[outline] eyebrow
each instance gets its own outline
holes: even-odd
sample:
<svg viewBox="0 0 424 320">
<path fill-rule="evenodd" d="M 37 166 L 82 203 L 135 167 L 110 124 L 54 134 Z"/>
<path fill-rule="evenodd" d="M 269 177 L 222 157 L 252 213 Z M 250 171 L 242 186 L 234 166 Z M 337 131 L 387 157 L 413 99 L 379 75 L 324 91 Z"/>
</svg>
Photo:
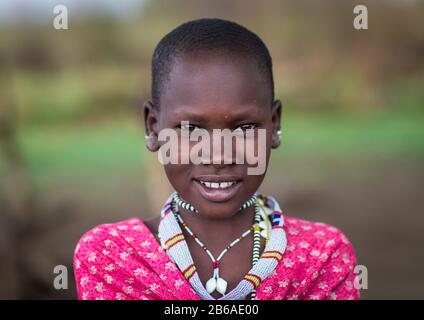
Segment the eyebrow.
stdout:
<svg viewBox="0 0 424 320">
<path fill-rule="evenodd" d="M 177 116 L 182 119 L 189 119 L 194 122 L 206 123 L 211 119 L 205 115 L 205 113 L 200 110 L 193 112 L 188 112 L 184 106 L 180 106 L 174 109 L 178 111 L 171 111 L 171 116 Z M 257 112 L 252 112 L 252 106 L 248 105 L 244 105 L 241 112 L 236 112 L 233 110 L 227 114 L 228 116 L 227 122 L 237 122 L 247 118 L 248 117 L 252 118 L 252 116 L 256 118 L 262 114 Z"/>
</svg>

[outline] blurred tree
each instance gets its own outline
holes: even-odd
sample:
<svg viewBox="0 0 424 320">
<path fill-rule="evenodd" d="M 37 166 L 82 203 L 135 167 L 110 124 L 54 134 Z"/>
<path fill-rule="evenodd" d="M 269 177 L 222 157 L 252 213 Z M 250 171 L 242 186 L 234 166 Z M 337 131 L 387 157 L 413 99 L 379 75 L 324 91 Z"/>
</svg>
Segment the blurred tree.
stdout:
<svg viewBox="0 0 424 320">
<path fill-rule="evenodd" d="M 2 104 L 0 110 L 0 150 L 3 157 L 4 169 L 2 182 L 10 212 L 4 212 L 13 221 L 21 223 L 27 220 L 30 213 L 34 198 L 33 193 L 31 179 L 17 140 L 17 113 L 12 100 L 11 92 L 13 92 L 12 88 L 1 87 L 0 90 L 5 91 L 0 93 L 2 97 Z"/>
<path fill-rule="evenodd" d="M 0 297 L 17 298 L 19 294 L 19 268 L 18 264 L 19 256 L 19 231 L 28 221 L 29 216 L 32 212 L 34 196 L 31 184 L 31 180 L 18 145 L 16 133 L 16 128 L 17 118 L 11 91 L 12 82 L 8 82 L 10 86 L 0 86 L 0 93 L 1 99 L 0 104 L 0 153 L 3 158 L 3 177 L 1 180 L 3 192 L 5 199 L 5 208 L 0 208 L 2 213 L 0 216 L 0 234 L 2 238 L 0 242 L 0 256 L 2 260 L 0 274 L 2 278 L 0 290 Z"/>
</svg>

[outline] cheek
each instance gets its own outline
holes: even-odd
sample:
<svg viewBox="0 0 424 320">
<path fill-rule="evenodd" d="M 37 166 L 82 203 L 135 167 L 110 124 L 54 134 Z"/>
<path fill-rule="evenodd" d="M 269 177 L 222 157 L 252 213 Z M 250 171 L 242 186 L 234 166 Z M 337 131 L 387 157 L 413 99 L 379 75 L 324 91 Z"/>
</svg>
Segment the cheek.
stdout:
<svg viewBox="0 0 424 320">
<path fill-rule="evenodd" d="M 189 188 L 189 185 L 191 182 L 189 178 L 190 176 L 191 166 L 189 165 L 168 164 L 163 166 L 168 179 L 171 184 L 174 188 L 176 191 L 181 192 Z"/>
<path fill-rule="evenodd" d="M 251 193 L 256 192 L 262 183 L 264 179 L 265 175 L 248 175 L 246 179 L 245 178 L 246 185 L 245 183 L 246 193 L 250 194 Z"/>
<path fill-rule="evenodd" d="M 260 129 L 255 132 L 254 137 L 246 137 L 245 144 L 245 163 L 249 166 L 254 166 L 259 164 L 262 165 L 266 164 L 267 166 L 269 160 L 272 142 L 272 134 L 271 130 L 267 129 Z"/>
</svg>

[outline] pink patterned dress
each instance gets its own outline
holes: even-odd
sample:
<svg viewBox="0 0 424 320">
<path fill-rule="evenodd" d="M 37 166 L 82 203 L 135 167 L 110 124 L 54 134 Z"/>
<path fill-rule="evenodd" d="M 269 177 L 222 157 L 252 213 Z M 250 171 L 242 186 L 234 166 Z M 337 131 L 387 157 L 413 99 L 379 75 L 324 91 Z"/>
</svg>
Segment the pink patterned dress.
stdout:
<svg viewBox="0 0 424 320">
<path fill-rule="evenodd" d="M 151 300 L 201 300 L 181 272 L 171 260 L 145 224 L 137 217 L 117 223 L 100 225 L 87 232 L 77 244 L 74 257 L 74 268 L 78 299 L 103 299 L 118 300 L 136 299 Z M 325 299 L 342 300 L 359 300 L 359 291 L 356 287 L 354 268 L 356 264 L 355 252 L 350 242 L 340 230 L 323 223 L 312 222 L 285 216 L 285 229 L 287 237 L 287 248 L 273 273 L 261 282 L 257 289 L 256 300 L 321 300 Z"/>
</svg>

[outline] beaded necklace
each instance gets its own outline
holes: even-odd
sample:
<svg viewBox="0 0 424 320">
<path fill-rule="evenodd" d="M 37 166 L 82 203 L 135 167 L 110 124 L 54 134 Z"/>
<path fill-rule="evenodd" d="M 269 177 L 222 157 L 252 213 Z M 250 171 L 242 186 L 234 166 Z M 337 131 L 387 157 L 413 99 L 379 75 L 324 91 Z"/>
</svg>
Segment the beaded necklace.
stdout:
<svg viewBox="0 0 424 320">
<path fill-rule="evenodd" d="M 274 198 L 256 194 L 256 202 L 266 213 L 266 217 L 271 216 L 272 229 L 269 233 L 269 238 L 266 242 L 266 246 L 259 259 L 236 287 L 228 293 L 225 294 L 217 300 L 240 300 L 252 293 L 253 297 L 255 292 L 262 281 L 264 281 L 272 272 L 281 260 L 287 245 L 285 232 L 283 227 L 284 221 L 282 213 L 278 204 Z M 159 224 L 158 233 L 162 246 L 166 251 L 171 260 L 176 264 L 184 276 L 199 296 L 205 300 L 216 300 L 206 289 L 201 282 L 191 256 L 177 217 L 173 213 L 176 208 L 176 203 L 173 199 L 176 193 L 169 197 L 164 206 L 161 213 L 161 220 Z M 255 234 L 259 234 L 259 240 L 261 233 L 266 233 L 256 226 Z"/>
<path fill-rule="evenodd" d="M 193 213 L 198 213 L 197 209 L 193 206 L 187 202 L 183 200 L 179 197 L 178 193 L 174 193 L 173 196 L 173 201 L 175 201 L 178 206 L 190 211 L 195 212 Z M 243 210 L 253 205 L 256 201 L 256 195 L 253 196 L 245 202 L 239 210 Z"/>
<path fill-rule="evenodd" d="M 240 210 L 247 208 L 255 204 L 255 223 L 239 237 L 232 242 L 221 252 L 216 259 L 211 252 L 192 231 L 183 220 L 177 210 L 174 211 L 174 215 L 176 216 L 180 223 L 186 230 L 202 248 L 212 260 L 213 266 L 213 275 L 206 283 L 206 289 L 208 293 L 213 293 L 216 289 L 221 295 L 225 295 L 228 282 L 219 276 L 219 271 L 220 261 L 224 255 L 229 250 L 253 231 L 255 232 L 253 251 L 253 259 L 252 263 L 253 265 L 257 262 L 260 249 L 260 234 L 259 237 L 255 237 L 260 231 L 259 223 L 261 218 L 259 208 L 256 204 L 256 195 L 244 203 Z M 194 207 L 183 200 L 179 198 L 178 194 L 174 195 L 174 200 L 177 205 L 194 212 Z"/>
</svg>

